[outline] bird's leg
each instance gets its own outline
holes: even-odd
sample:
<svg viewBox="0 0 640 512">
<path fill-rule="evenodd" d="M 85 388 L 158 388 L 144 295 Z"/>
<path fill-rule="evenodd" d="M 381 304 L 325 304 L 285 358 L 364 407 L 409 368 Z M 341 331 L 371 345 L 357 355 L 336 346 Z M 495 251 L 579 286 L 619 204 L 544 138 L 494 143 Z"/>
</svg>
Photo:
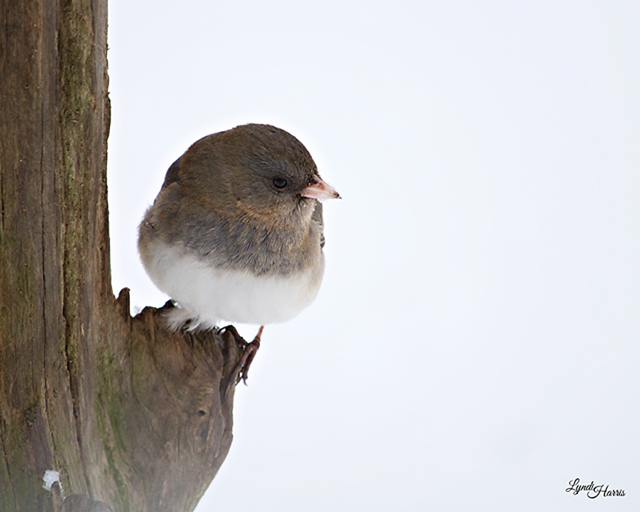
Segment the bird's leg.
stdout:
<svg viewBox="0 0 640 512">
<path fill-rule="evenodd" d="M 238 333 L 234 326 L 230 325 L 224 328 L 224 330 L 228 330 L 233 336 L 236 341 L 243 349 L 242 355 L 231 373 L 225 393 L 225 400 L 230 389 L 241 380 L 246 384 L 246 381 L 248 377 L 248 371 L 251 364 L 259 347 L 264 326 L 261 326 L 255 337 L 251 343 L 247 343 Z"/>
</svg>

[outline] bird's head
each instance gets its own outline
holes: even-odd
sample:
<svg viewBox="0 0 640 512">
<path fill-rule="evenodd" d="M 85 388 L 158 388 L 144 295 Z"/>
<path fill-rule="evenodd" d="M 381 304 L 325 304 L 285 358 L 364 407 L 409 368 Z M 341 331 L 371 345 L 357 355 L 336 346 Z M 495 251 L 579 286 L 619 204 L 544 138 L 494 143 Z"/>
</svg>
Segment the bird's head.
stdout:
<svg viewBox="0 0 640 512">
<path fill-rule="evenodd" d="M 284 223 L 310 221 L 316 202 L 331 198 L 340 198 L 339 194 L 319 177 L 317 168 L 310 154 L 300 141 L 287 132 L 269 125 L 247 124 L 200 139 L 183 156 L 180 163 L 180 179 L 182 192 L 191 196 L 193 200 L 225 217 L 231 216 L 244 222 L 275 226 Z"/>
</svg>

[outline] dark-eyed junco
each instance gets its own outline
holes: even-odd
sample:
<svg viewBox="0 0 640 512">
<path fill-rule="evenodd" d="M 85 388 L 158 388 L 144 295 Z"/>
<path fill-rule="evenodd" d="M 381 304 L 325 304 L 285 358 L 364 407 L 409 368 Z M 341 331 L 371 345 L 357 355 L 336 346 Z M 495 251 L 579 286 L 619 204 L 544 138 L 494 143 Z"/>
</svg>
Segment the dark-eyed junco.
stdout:
<svg viewBox="0 0 640 512">
<path fill-rule="evenodd" d="M 316 298 L 324 271 L 322 200 L 339 197 L 338 193 L 320 178 L 314 161 L 302 143 L 285 131 L 269 125 L 249 124 L 207 136 L 197 141 L 169 168 L 160 192 L 139 226 L 138 246 L 143 264 L 152 281 L 179 304 L 170 313 L 168 319 L 171 328 L 214 329 L 220 320 L 261 325 L 283 322 L 295 317 Z M 246 350 L 235 378 L 244 377 L 260 341 L 261 327 L 250 351 Z"/>
</svg>

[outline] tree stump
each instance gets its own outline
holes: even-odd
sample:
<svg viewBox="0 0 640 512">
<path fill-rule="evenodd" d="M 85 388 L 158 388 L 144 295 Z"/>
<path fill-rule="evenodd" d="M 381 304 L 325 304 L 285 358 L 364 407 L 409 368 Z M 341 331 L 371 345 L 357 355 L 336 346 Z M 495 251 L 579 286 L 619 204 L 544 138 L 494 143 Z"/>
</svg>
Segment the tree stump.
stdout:
<svg viewBox="0 0 640 512">
<path fill-rule="evenodd" d="M 116 301 L 111 288 L 106 170 L 106 152 L 110 113 L 106 54 L 107 0 L 2 0 L 0 4 L 0 265 L 0 511 L 177 511 L 192 511 L 225 458 L 231 444 L 233 392 L 224 400 L 225 385 L 240 353 L 230 335 L 171 333 L 163 327 L 162 310 L 148 308 L 131 319 L 126 288 Z M 59 471 L 61 481 L 48 490 L 42 487 L 46 470 Z"/>
</svg>

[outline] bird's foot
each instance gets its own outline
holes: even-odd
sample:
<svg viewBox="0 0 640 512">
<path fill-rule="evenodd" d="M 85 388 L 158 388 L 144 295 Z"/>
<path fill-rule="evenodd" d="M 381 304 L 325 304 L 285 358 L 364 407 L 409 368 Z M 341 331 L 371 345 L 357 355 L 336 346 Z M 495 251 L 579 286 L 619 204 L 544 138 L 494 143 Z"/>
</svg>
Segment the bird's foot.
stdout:
<svg viewBox="0 0 640 512">
<path fill-rule="evenodd" d="M 231 373 L 225 392 L 225 400 L 231 388 L 242 380 L 245 384 L 248 377 L 248 371 L 253 360 L 260 346 L 261 337 L 264 327 L 262 325 L 251 343 L 247 343 L 237 331 L 233 325 L 229 325 L 221 330 L 230 332 L 236 341 L 243 349 L 242 355 Z"/>
</svg>

